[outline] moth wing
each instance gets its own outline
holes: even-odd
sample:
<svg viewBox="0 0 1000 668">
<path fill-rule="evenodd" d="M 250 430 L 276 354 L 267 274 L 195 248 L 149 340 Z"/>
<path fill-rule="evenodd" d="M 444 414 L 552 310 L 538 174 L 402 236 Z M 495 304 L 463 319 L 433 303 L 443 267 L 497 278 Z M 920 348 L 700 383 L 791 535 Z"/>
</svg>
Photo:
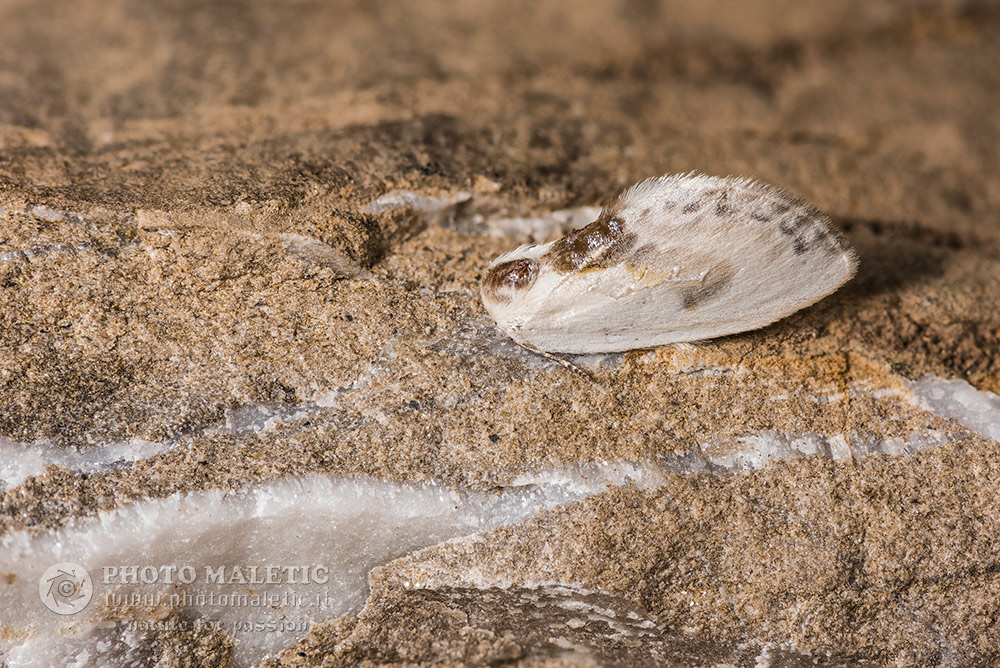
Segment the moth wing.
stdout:
<svg viewBox="0 0 1000 668">
<path fill-rule="evenodd" d="M 578 274 L 570 280 L 553 272 L 538 279 L 550 283 L 546 298 L 535 302 L 532 315 L 522 323 L 520 337 L 541 349 L 568 352 L 593 352 L 649 346 L 702 338 L 705 322 L 716 323 L 722 316 L 708 308 L 712 300 L 721 298 L 730 287 L 736 271 L 724 258 L 713 253 L 685 247 L 661 247 L 647 245 L 639 247 L 632 256 L 613 266 Z"/>
<path fill-rule="evenodd" d="M 678 175 L 648 179 L 628 189 L 602 211 L 597 221 L 535 251 L 539 272 L 533 285 L 513 295 L 498 323 L 519 342 L 553 352 L 605 352 L 707 339 L 762 327 L 821 299 L 852 277 L 857 267 L 857 257 L 821 211 L 779 189 L 744 179 L 728 179 L 697 175 Z"/>
</svg>

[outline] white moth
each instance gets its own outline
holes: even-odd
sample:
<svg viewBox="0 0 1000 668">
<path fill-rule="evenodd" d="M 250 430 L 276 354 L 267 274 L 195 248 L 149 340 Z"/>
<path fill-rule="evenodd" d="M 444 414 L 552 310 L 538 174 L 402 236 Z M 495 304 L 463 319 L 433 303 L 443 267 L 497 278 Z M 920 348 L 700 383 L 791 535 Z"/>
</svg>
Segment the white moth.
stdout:
<svg viewBox="0 0 1000 668">
<path fill-rule="evenodd" d="M 626 190 L 602 210 L 597 220 L 554 242 L 522 246 L 493 260 L 481 283 L 483 305 L 505 333 L 522 345 L 540 351 L 574 353 L 612 352 L 706 339 L 760 328 L 812 304 L 836 290 L 856 273 L 857 254 L 833 227 L 829 218 L 815 207 L 779 189 L 747 179 L 692 175 L 670 175 L 643 181 Z"/>
</svg>

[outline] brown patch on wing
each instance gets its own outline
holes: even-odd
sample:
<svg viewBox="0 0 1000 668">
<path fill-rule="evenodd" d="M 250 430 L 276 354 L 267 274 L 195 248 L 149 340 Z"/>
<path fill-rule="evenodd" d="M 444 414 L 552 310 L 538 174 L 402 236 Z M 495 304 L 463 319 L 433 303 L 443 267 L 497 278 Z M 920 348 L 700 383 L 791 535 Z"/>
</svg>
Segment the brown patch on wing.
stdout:
<svg viewBox="0 0 1000 668">
<path fill-rule="evenodd" d="M 723 293 L 729 287 L 736 272 L 731 265 L 725 262 L 720 262 L 713 265 L 701 281 L 685 287 L 680 291 L 683 308 L 690 311 L 700 307 Z"/>
<path fill-rule="evenodd" d="M 665 249 L 653 243 L 646 243 L 635 249 L 624 261 L 626 267 L 644 287 L 656 285 L 670 278 L 675 265 L 679 264 L 680 255 L 676 249 Z"/>
<path fill-rule="evenodd" d="M 649 288 L 665 283 L 671 283 L 685 309 L 692 310 L 723 294 L 730 285 L 737 271 L 731 264 L 708 252 L 675 247 L 665 247 L 647 243 L 635 249 L 631 256 L 625 260 L 625 266 L 636 278 L 638 288 Z"/>
<path fill-rule="evenodd" d="M 535 283 L 539 270 L 539 263 L 535 260 L 523 258 L 501 263 L 491 268 L 484 277 L 482 281 L 481 291 L 485 297 L 493 301 L 502 302 L 510 302 L 515 293 L 527 290 Z"/>
<path fill-rule="evenodd" d="M 554 268 L 562 274 L 609 267 L 627 258 L 637 242 L 637 234 L 627 230 L 624 221 L 604 210 L 598 219 L 584 227 L 571 232 L 555 243 L 543 257 L 552 262 Z"/>
</svg>

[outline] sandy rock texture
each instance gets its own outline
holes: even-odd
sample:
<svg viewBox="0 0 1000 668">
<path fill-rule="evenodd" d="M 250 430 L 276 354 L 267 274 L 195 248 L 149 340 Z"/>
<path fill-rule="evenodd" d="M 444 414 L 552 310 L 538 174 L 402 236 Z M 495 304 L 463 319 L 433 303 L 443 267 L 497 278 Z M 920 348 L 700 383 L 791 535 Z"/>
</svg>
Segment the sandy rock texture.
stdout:
<svg viewBox="0 0 1000 668">
<path fill-rule="evenodd" d="M 988 1 L 841 2 L 477 1 L 473 2 L 6 0 L 0 7 L 0 441 L 5 453 L 44 452 L 42 464 L 0 488 L 0 536 L 45 535 L 140 501 L 213 489 L 232 490 L 304 474 L 363 475 L 396 483 L 438 482 L 481 493 L 532 484 L 551 471 L 581 471 L 611 460 L 656 468 L 658 484 L 618 486 L 524 520 L 399 557 L 372 572 L 366 607 L 316 625 L 267 665 L 519 664 L 524 665 L 984 665 L 1000 661 L 1000 504 L 1000 443 L 914 400 L 911 383 L 929 374 L 1000 394 L 1000 10 Z M 507 233 L 496 221 L 597 204 L 648 175 L 690 171 L 751 176 L 790 190 L 827 210 L 862 258 L 858 276 L 833 296 L 766 329 L 699 345 L 577 359 L 581 374 L 519 348 L 496 331 L 478 300 L 478 280 L 492 257 L 525 241 L 552 238 L 549 230 Z M 145 656 L 164 665 L 226 665 L 234 661 L 230 637 L 149 634 Z M 83 470 L 60 453 L 98 456 L 108 446 L 152 449 Z"/>
</svg>

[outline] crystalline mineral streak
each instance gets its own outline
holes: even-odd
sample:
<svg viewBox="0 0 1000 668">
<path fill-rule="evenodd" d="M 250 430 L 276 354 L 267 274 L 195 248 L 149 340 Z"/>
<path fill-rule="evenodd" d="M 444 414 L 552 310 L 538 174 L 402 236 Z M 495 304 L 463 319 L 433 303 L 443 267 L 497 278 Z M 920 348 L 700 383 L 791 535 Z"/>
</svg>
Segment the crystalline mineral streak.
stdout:
<svg viewBox="0 0 1000 668">
<path fill-rule="evenodd" d="M 10 666 L 64 665 L 83 658 L 100 665 L 124 665 L 142 637 L 121 620 L 163 620 L 175 608 L 185 620 L 207 620 L 233 630 L 256 624 L 266 630 L 235 634 L 237 663 L 248 665 L 304 636 L 309 623 L 358 610 L 366 597 L 366 575 L 374 567 L 416 549 L 521 520 L 540 511 L 620 485 L 659 486 L 667 473 L 755 468 L 786 457 L 904 454 L 939 442 L 931 438 L 876 444 L 859 453 L 840 436 L 809 434 L 792 435 L 767 432 L 737 440 L 747 449 L 716 456 L 710 443 L 673 461 L 581 465 L 516 477 L 511 487 L 498 494 L 453 491 L 436 484 L 398 485 L 378 480 L 317 475 L 273 481 L 232 492 L 218 489 L 133 503 L 48 533 L 28 530 L 10 533 L 0 541 L 0 582 L 3 604 L 0 656 Z M 1000 438 L 1000 397 L 959 382 L 927 377 L 910 385 L 913 403 L 992 439 Z M 51 613 L 43 607 L 39 583 L 47 568 L 62 561 L 84 565 L 93 581 L 94 598 L 84 610 L 70 616 Z M 129 456 L 118 448 L 96 448 L 89 453 L 65 455 L 62 464 L 84 471 L 156 451 L 155 444 L 145 444 L 141 453 Z M 4 464 L 4 477 L 12 482 L 21 477 L 18 467 L 36 470 L 57 450 L 35 449 L 5 441 L 0 446 L 18 462 Z M 257 410 L 233 417 L 227 429 L 262 429 L 273 410 Z"/>
</svg>

